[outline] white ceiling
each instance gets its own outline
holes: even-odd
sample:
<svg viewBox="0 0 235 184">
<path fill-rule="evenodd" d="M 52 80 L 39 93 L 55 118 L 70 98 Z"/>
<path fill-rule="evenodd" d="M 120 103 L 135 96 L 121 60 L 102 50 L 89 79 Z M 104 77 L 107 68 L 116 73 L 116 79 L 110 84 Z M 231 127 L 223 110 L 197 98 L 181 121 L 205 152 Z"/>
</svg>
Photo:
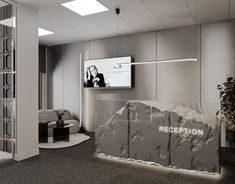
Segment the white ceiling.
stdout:
<svg viewBox="0 0 235 184">
<path fill-rule="evenodd" d="M 225 20 L 229 18 L 235 18 L 235 0 L 230 0 L 230 7 L 229 4 L 229 0 L 97 0 L 111 10 L 108 11 L 83 17 L 61 6 L 60 4 L 71 0 L 15 0 L 21 2 L 30 7 L 39 11 L 39 26 L 45 29 L 55 32 L 55 35 L 40 37 L 40 43 L 48 45 L 55 45 L 79 41 L 89 40 L 114 36 L 117 34 L 117 18 L 115 14 L 115 8 L 120 8 L 121 12 L 119 20 L 119 34 L 123 35 L 141 32 L 149 31 L 194 24 L 194 18 L 196 14 L 196 23 L 212 22 L 214 21 Z"/>
</svg>

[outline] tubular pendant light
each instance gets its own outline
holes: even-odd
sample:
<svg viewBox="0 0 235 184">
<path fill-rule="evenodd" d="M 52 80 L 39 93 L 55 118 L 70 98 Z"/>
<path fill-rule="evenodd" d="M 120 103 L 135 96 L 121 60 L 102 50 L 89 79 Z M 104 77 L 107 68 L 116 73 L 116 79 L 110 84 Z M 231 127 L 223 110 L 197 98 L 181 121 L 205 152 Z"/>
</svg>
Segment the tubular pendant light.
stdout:
<svg viewBox="0 0 235 184">
<path fill-rule="evenodd" d="M 117 63 L 117 66 L 132 65 L 137 65 L 152 64 L 166 63 L 177 62 L 197 62 L 198 60 L 194 58 L 187 58 L 185 59 L 178 59 L 164 60 L 148 61 L 144 62 L 140 62 L 126 63 Z"/>
<path fill-rule="evenodd" d="M 83 110 L 82 107 L 83 109 L 82 103 L 83 105 L 82 101 L 83 103 L 83 57 L 81 52 L 80 54 L 80 83 L 79 90 L 80 94 L 79 95 L 79 117 L 80 115 L 79 119 L 80 123 L 79 122 L 80 129 L 81 127 L 83 122 L 82 121 L 82 117 L 83 119 L 82 113 L 85 112 L 81 110 Z"/>
<path fill-rule="evenodd" d="M 195 55 L 194 57 L 196 58 L 188 58 L 174 59 L 160 60 L 148 61 L 140 62 L 124 63 L 117 63 L 116 67 L 117 66 L 120 67 L 126 65 L 137 65 L 154 64 L 168 63 L 179 62 L 198 62 L 198 60 L 196 56 L 196 46 L 197 48 L 196 39 L 197 30 L 196 19 L 196 3 L 195 4 L 195 13 L 194 17 L 191 13 L 191 15 L 194 21 L 195 27 Z M 119 15 L 120 12 L 115 9 L 116 10 L 116 14 Z M 196 0 L 194 1 L 196 2 Z"/>
</svg>

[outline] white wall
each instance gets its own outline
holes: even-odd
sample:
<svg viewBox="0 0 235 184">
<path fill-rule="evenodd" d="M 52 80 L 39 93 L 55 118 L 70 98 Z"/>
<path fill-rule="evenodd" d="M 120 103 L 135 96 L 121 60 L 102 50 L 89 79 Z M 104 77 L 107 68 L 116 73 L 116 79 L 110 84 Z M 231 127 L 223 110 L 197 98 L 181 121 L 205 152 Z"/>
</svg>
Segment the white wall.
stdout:
<svg viewBox="0 0 235 184">
<path fill-rule="evenodd" d="M 39 154 L 38 143 L 38 18 L 38 13 L 35 11 L 17 2 L 17 25 L 16 56 L 16 97 L 17 101 L 16 108 L 16 147 L 15 160 L 22 160 Z"/>
<path fill-rule="evenodd" d="M 222 84 L 226 79 L 226 78 L 231 76 L 235 76 L 235 20 L 230 21 L 207 24 L 202 25 L 201 52 L 201 82 L 202 80 L 201 89 L 201 97 L 202 107 L 205 113 L 211 114 L 215 114 L 219 110 L 220 106 L 219 99 L 219 93 L 216 87 L 218 84 Z M 222 130 L 221 134 L 222 134 L 221 140 L 222 146 L 225 146 L 225 130 L 226 126 L 222 125 Z"/>
<path fill-rule="evenodd" d="M 222 22 L 210 24 L 206 24 L 202 25 L 202 47 L 201 49 L 202 53 L 201 58 L 202 56 L 202 68 L 201 72 L 202 82 L 201 90 L 202 96 L 202 103 L 209 111 L 208 113 L 214 114 L 219 108 L 219 93 L 216 87 L 219 84 L 221 84 L 228 78 L 226 77 L 235 76 L 235 20 L 230 22 Z"/>
</svg>

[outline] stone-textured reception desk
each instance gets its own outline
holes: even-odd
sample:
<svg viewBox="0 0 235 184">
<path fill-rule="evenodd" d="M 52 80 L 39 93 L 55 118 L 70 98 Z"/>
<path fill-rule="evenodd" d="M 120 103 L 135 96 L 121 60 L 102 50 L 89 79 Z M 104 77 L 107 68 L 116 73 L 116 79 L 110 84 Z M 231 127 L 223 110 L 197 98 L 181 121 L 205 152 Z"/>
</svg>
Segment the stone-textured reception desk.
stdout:
<svg viewBox="0 0 235 184">
<path fill-rule="evenodd" d="M 200 114 L 189 109 L 188 109 L 170 104 L 150 101 L 128 101 L 124 107 L 122 108 L 111 117 L 108 122 L 98 128 L 96 132 L 96 153 L 102 153 L 116 157 L 129 158 L 151 162 L 154 162 L 169 167 L 180 168 L 212 172 L 220 172 L 219 155 L 218 153 L 220 145 L 220 131 L 218 118 Z"/>
</svg>

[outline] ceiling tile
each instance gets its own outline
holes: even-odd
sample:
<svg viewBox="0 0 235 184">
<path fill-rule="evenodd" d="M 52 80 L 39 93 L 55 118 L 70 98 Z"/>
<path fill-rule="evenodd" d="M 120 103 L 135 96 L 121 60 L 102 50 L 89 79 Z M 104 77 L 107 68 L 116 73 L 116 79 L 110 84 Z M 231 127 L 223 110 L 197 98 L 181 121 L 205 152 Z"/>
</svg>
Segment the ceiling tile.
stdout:
<svg viewBox="0 0 235 184">
<path fill-rule="evenodd" d="M 114 13 L 110 11 L 106 11 L 106 12 L 98 14 L 91 15 L 87 16 L 88 19 L 93 21 L 100 25 L 101 25 L 111 31 L 115 35 L 117 32 L 117 20 L 118 22 L 118 33 L 121 34 L 127 34 L 131 32 L 135 32 L 137 30 L 134 27 L 129 24 L 119 17 L 118 19 L 117 17 Z"/>
<path fill-rule="evenodd" d="M 16 0 L 14 1 L 19 2 L 28 6 L 34 9 L 38 10 L 42 9 L 46 7 L 53 6 L 54 2 L 54 0 Z"/>
<path fill-rule="evenodd" d="M 56 34 L 62 32 L 64 32 L 70 30 L 69 26 L 66 25 L 60 22 L 56 22 L 58 21 L 53 18 L 54 17 L 49 17 L 41 13 L 39 13 L 39 19 L 38 17 L 39 23 L 39 27 L 49 30 L 55 33 Z"/>
<path fill-rule="evenodd" d="M 175 1 L 169 0 L 143 0 L 147 5 L 147 6 L 151 8 L 152 12 L 167 26 L 165 27 L 172 27 L 189 25 L 193 24 L 193 19 L 191 15 L 186 2 L 184 1 L 186 0 L 173 0 Z"/>
<path fill-rule="evenodd" d="M 120 13 L 120 17 L 125 21 L 132 26 L 138 31 L 143 31 L 155 29 L 161 29 L 165 27 L 161 23 L 152 13 L 143 3 L 141 0 L 99 0 L 99 2 L 100 2 L 112 11 L 114 12 L 115 8 L 119 7 L 121 11 Z"/>
<path fill-rule="evenodd" d="M 218 21 L 228 19 L 229 15 L 229 0 L 187 0 L 188 3 L 190 8 L 191 9 L 194 16 L 195 16 L 196 13 L 196 19 L 197 23 L 201 23 Z M 231 3 L 234 3 L 234 0 L 231 0 Z M 196 8 L 196 12 L 195 10 Z"/>
</svg>

